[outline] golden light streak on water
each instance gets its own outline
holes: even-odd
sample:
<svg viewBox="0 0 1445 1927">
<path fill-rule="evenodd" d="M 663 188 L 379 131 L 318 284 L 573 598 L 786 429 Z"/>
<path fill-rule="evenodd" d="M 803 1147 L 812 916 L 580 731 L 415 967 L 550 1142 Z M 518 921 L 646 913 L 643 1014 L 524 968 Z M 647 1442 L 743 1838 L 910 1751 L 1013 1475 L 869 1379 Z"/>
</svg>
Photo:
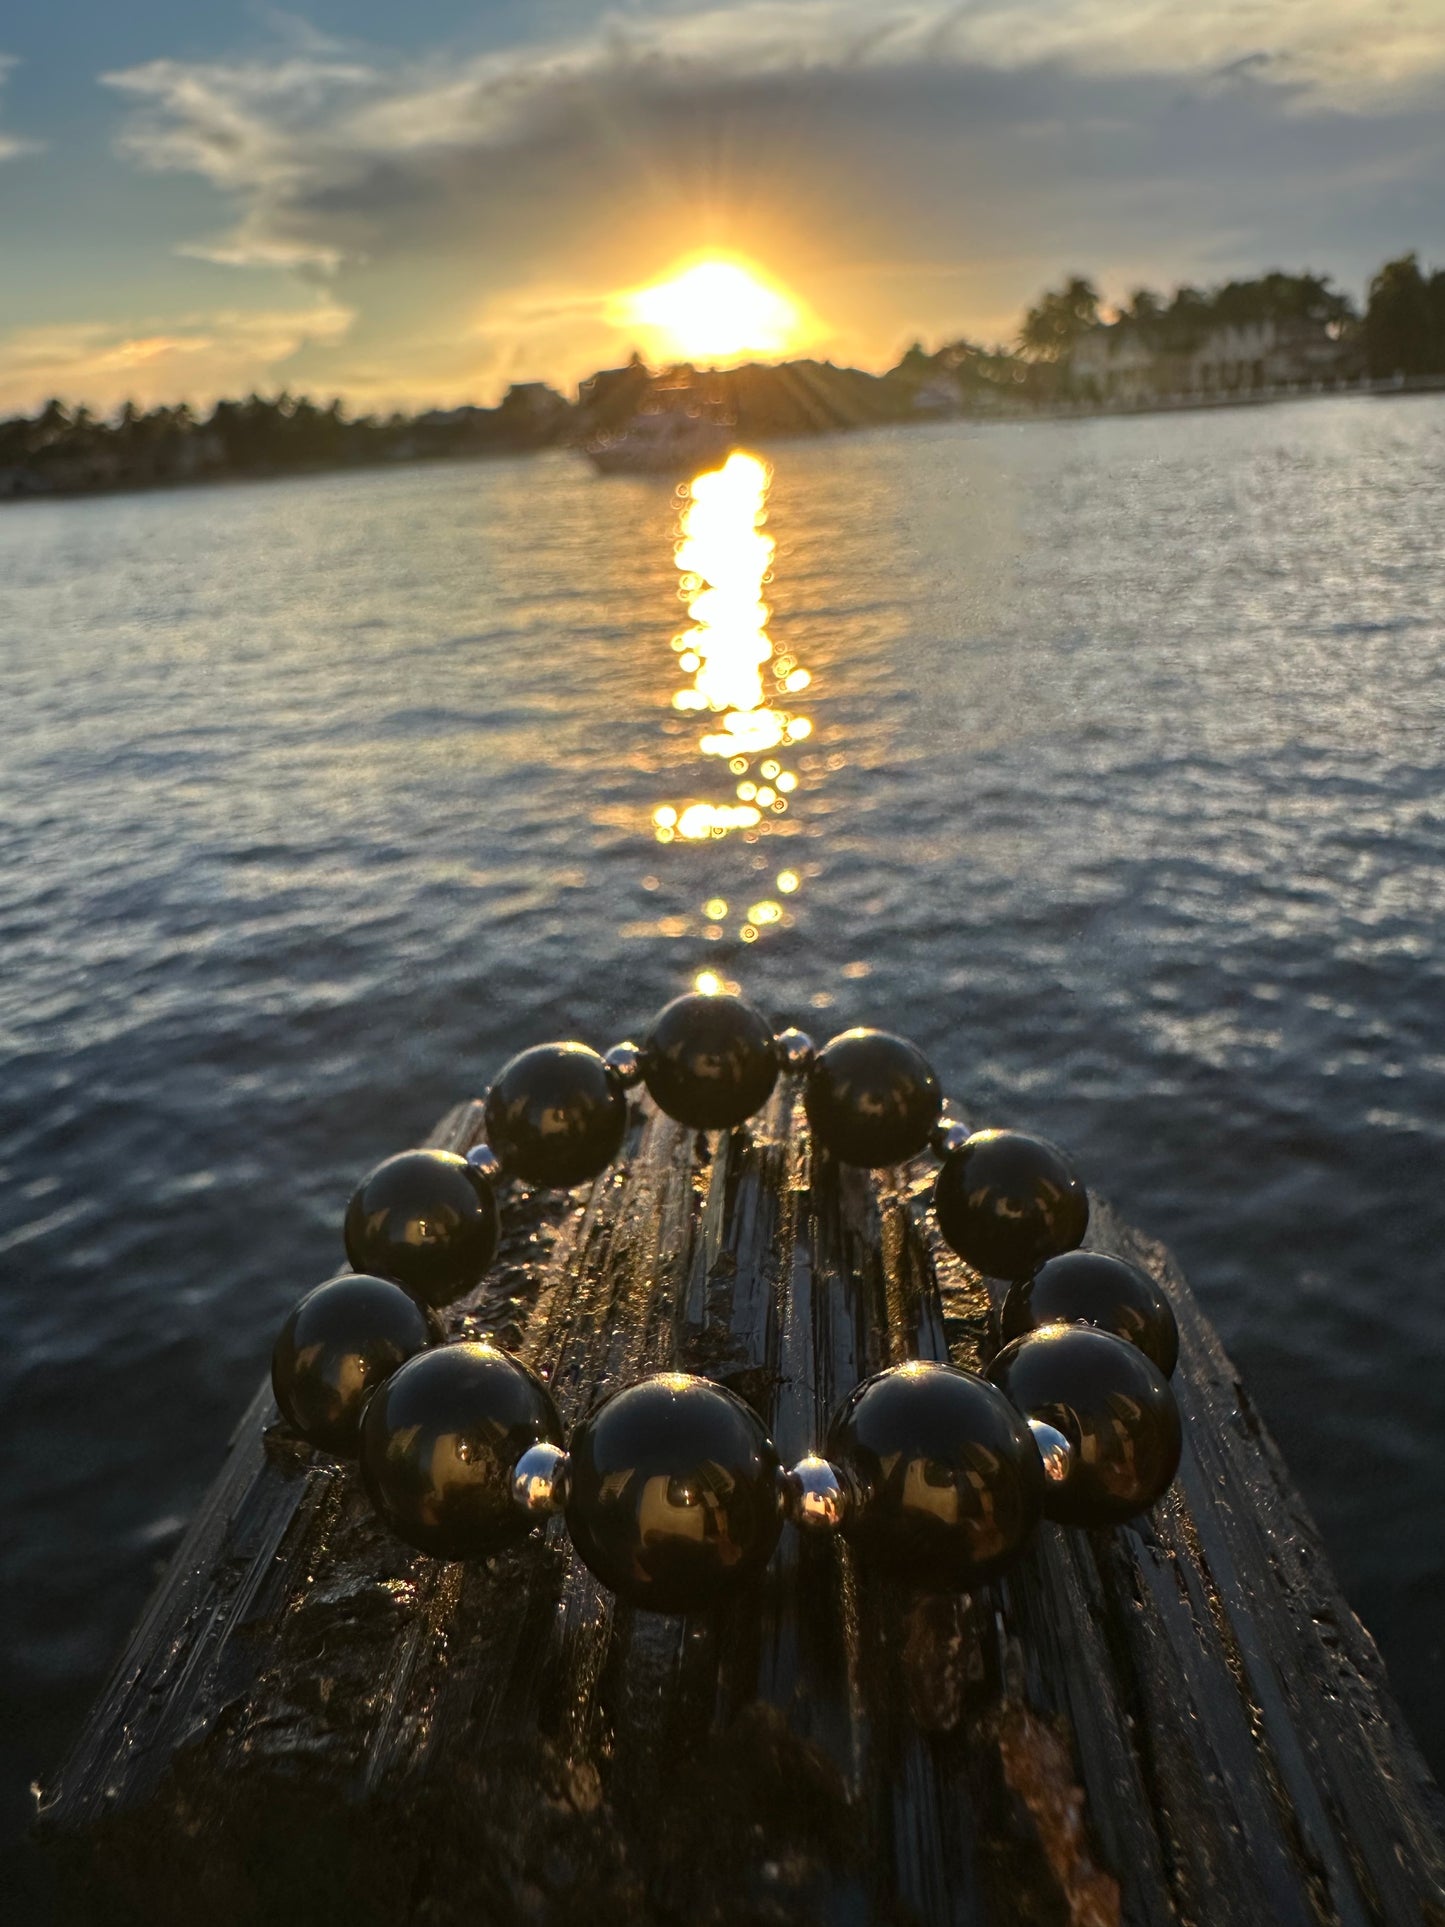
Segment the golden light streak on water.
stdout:
<svg viewBox="0 0 1445 1927">
<path fill-rule="evenodd" d="M 698 752 L 724 766 L 732 793 L 726 795 L 709 779 L 710 794 L 659 804 L 652 816 L 653 835 L 660 844 L 697 843 L 739 834 L 754 843 L 788 812 L 800 782 L 789 753 L 813 734 L 812 718 L 797 712 L 785 699 L 810 687 L 811 676 L 794 655 L 773 650 L 764 590 L 771 576 L 776 544 L 766 529 L 766 505 L 771 476 L 769 465 L 754 455 L 735 451 L 721 468 L 697 476 L 687 489 L 674 556 L 690 626 L 671 641 L 678 668 L 692 679 L 672 694 L 673 710 L 699 716 Z M 736 933 L 746 943 L 791 921 L 791 911 L 769 898 L 751 906 Z M 704 937 L 720 938 L 728 903 L 719 895 L 700 904 Z M 786 894 L 797 893 L 799 875 L 786 871 L 791 881 L 777 887 Z"/>
</svg>

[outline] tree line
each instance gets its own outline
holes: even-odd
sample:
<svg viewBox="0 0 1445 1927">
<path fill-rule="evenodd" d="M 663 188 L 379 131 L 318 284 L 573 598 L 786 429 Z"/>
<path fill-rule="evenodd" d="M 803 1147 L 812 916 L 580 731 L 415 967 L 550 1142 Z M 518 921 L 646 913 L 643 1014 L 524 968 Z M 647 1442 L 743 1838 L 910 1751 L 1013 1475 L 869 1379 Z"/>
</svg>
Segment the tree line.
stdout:
<svg viewBox="0 0 1445 1927">
<path fill-rule="evenodd" d="M 837 428 L 926 418 L 936 411 L 1002 412 L 1049 405 L 1069 395 L 1068 360 L 1080 338 L 1103 324 L 1107 314 L 1097 284 L 1084 276 L 1070 275 L 1027 308 L 1014 343 L 989 347 L 961 338 L 930 352 L 917 342 L 883 375 L 806 360 L 714 371 L 683 365 L 654 372 L 635 353 L 624 368 L 602 371 L 582 383 L 575 403 L 540 383 L 515 384 L 497 406 L 352 417 L 339 399 L 323 404 L 287 393 L 219 401 L 203 416 L 184 403 L 144 410 L 129 401 L 109 421 L 53 398 L 34 415 L 0 420 L 0 496 L 146 486 L 224 476 L 274 475 L 404 461 L 498 454 L 578 441 L 618 427 L 642 406 L 692 405 L 700 398 L 752 437 L 823 432 Z M 1203 289 L 1184 283 L 1167 295 L 1141 286 L 1109 314 L 1112 321 L 1136 330 L 1160 357 L 1189 354 L 1217 328 L 1263 322 L 1339 342 L 1343 371 L 1388 379 L 1445 375 L 1445 268 L 1426 272 L 1413 252 L 1385 263 L 1371 280 L 1363 312 L 1326 276 L 1277 270 Z"/>
<path fill-rule="evenodd" d="M 553 438 L 570 412 L 564 399 L 539 383 L 511 389 L 498 407 L 350 417 L 339 398 L 324 404 L 288 393 L 221 400 L 203 416 L 184 403 L 145 410 L 128 401 L 110 421 L 96 417 L 89 408 L 51 399 L 34 417 L 18 416 L 0 422 L 0 493 L 55 492 L 200 479 L 208 475 L 272 475 L 405 460 L 508 451 L 539 446 Z"/>
<path fill-rule="evenodd" d="M 1385 263 L 1371 279 L 1363 314 L 1347 294 L 1331 285 L 1330 276 L 1274 270 L 1256 278 L 1228 280 L 1207 291 L 1185 283 L 1166 296 L 1146 287 L 1136 288 L 1114 312 L 1112 320 L 1136 329 L 1159 354 L 1190 353 L 1216 328 L 1270 322 L 1283 329 L 1323 330 L 1356 348 L 1363 371 L 1373 378 L 1445 374 L 1445 268 L 1427 274 L 1414 251 Z M 1017 351 L 1032 362 L 1064 362 L 1081 336 L 1105 320 L 1100 290 L 1090 279 L 1072 274 L 1057 289 L 1047 290 L 1026 313 L 1018 334 Z"/>
</svg>

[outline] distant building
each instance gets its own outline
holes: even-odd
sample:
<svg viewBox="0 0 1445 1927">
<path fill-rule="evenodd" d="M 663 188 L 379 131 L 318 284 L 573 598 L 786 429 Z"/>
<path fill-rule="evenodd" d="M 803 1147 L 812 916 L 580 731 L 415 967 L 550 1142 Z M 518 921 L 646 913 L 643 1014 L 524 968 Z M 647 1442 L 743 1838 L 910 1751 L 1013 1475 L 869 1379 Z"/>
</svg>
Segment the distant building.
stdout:
<svg viewBox="0 0 1445 1927">
<path fill-rule="evenodd" d="M 544 382 L 512 384 L 496 409 L 467 404 L 447 409 L 433 409 L 417 416 L 410 424 L 410 433 L 391 450 L 391 459 L 412 460 L 419 454 L 467 454 L 485 450 L 530 448 L 544 445 L 556 438 L 572 413 L 568 401 Z"/>
<path fill-rule="evenodd" d="M 937 419 L 950 418 L 962 413 L 962 393 L 956 377 L 948 374 L 938 374 L 919 384 L 912 393 L 911 406 L 915 415 Z"/>
<path fill-rule="evenodd" d="M 540 423 L 551 423 L 565 418 L 570 412 L 570 405 L 563 396 L 547 384 L 539 381 L 511 384 L 502 404 L 503 409 L 527 416 Z"/>
<path fill-rule="evenodd" d="M 1075 341 L 1068 361 L 1068 379 L 1071 390 L 1082 398 L 1099 401 L 1140 402 L 1160 392 L 1162 371 L 1160 358 L 1140 327 L 1123 320 L 1089 330 Z"/>
<path fill-rule="evenodd" d="M 497 422 L 508 438 L 522 446 L 541 446 L 558 439 L 570 421 L 572 413 L 571 404 L 558 392 L 542 381 L 511 384 L 497 411 Z"/>
<path fill-rule="evenodd" d="M 631 413 L 641 395 L 651 388 L 652 376 L 640 357 L 636 353 L 625 367 L 597 371 L 579 383 L 578 396 L 578 410 L 588 416 L 600 415 L 620 407 Z"/>
<path fill-rule="evenodd" d="M 414 418 L 414 425 L 427 429 L 462 429 L 474 427 L 490 418 L 491 411 L 469 404 L 447 409 L 433 409 L 420 414 Z"/>
<path fill-rule="evenodd" d="M 1068 364 L 1069 389 L 1080 399 L 1139 404 L 1164 395 L 1219 396 L 1279 386 L 1335 380 L 1354 371 L 1352 350 L 1328 324 L 1267 318 L 1245 323 L 1211 324 L 1188 345 L 1172 340 L 1159 323 L 1138 323 L 1126 318 L 1090 330 L 1075 343 Z"/>
</svg>

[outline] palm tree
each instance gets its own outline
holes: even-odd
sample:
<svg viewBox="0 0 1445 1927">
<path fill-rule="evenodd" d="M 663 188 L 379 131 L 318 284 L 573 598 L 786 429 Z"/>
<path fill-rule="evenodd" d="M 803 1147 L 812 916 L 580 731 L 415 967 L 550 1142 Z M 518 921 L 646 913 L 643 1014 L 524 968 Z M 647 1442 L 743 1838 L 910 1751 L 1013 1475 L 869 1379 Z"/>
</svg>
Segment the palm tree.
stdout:
<svg viewBox="0 0 1445 1927">
<path fill-rule="evenodd" d="M 71 417 L 66 405 L 58 398 L 50 398 L 33 424 L 33 439 L 37 447 L 43 447 L 63 438 L 70 425 Z"/>
<path fill-rule="evenodd" d="M 1145 286 L 1132 291 L 1122 316 L 1136 325 L 1147 326 L 1158 321 L 1164 312 L 1164 302 L 1162 297 Z"/>
<path fill-rule="evenodd" d="M 1414 251 L 1384 264 L 1371 280 L 1364 326 L 1365 347 L 1371 374 L 1377 377 L 1433 372 L 1445 364 L 1445 342 L 1437 332 L 1437 315 L 1432 296 L 1432 284 L 1438 277 L 1425 278 Z"/>
<path fill-rule="evenodd" d="M 1028 310 L 1020 331 L 1020 346 L 1024 353 L 1037 360 L 1056 362 L 1066 357 L 1078 337 L 1099 324 L 1099 294 L 1088 278 L 1072 274 L 1059 290 L 1046 291 L 1036 306 Z"/>
</svg>

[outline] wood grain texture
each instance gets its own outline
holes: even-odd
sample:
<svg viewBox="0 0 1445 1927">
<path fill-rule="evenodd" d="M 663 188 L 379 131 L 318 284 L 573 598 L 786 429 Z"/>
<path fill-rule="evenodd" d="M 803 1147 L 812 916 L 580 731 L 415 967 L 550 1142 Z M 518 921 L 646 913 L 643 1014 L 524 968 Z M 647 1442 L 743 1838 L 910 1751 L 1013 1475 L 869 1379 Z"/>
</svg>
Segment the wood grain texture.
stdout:
<svg viewBox="0 0 1445 1927">
<path fill-rule="evenodd" d="M 1167 1254 L 1096 1203 L 1089 1242 L 1142 1262 L 1168 1290 L 1180 1323 L 1185 1456 L 1177 1486 L 1144 1522 L 1107 1534 L 1045 1530 L 1009 1580 L 971 1599 L 911 1596 L 857 1574 L 845 1550 L 787 1534 L 757 1592 L 720 1614 L 673 1621 L 619 1607 L 573 1556 L 560 1523 L 486 1566 L 437 1565 L 394 1542 L 372 1521 L 353 1474 L 285 1437 L 266 1393 L 241 1420 L 224 1468 L 44 1803 L 39 1823 L 81 1919 L 157 1923 L 660 1923 L 1014 1923 L 1445 1927 L 1444 1807 L 1391 1701 L 1376 1650 L 1339 1595 L 1311 1523 L 1227 1358 Z M 791 1085 L 748 1130 L 708 1142 L 639 1105 L 619 1165 L 586 1193 L 507 1197 L 502 1256 L 480 1292 L 452 1315 L 454 1333 L 491 1333 L 548 1378 L 568 1422 L 605 1391 L 672 1363 L 726 1381 L 765 1411 L 786 1461 L 820 1441 L 833 1404 L 867 1372 L 913 1354 L 977 1366 L 989 1349 L 989 1290 L 932 1235 L 924 1163 L 877 1179 L 814 1160 Z M 433 1141 L 465 1148 L 481 1128 L 475 1103 L 447 1118 Z"/>
</svg>

